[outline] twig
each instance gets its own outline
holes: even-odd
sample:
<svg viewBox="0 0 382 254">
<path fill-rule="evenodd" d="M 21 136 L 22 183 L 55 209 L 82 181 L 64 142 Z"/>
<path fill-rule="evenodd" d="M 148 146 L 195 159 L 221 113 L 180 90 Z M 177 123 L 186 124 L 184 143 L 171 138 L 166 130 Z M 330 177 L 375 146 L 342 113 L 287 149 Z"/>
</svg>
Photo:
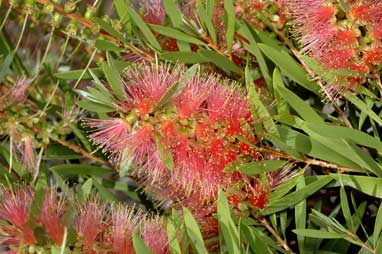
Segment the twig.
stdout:
<svg viewBox="0 0 382 254">
<path fill-rule="evenodd" d="M 265 218 L 260 216 L 253 213 L 252 214 L 256 220 L 262 224 L 272 235 L 277 241 L 288 253 L 292 254 L 294 253 L 290 248 L 285 240 L 280 237 L 280 236 L 272 227 L 267 221 Z"/>
<path fill-rule="evenodd" d="M 80 147 L 65 140 L 59 138 L 51 137 L 49 137 L 53 140 L 70 149 L 77 153 L 81 154 L 82 156 L 95 161 L 110 168 L 114 169 L 113 165 L 109 162 L 99 158 L 89 153 Z"/>
<path fill-rule="evenodd" d="M 316 166 L 324 167 L 332 169 L 340 170 L 340 172 L 353 172 L 362 173 L 362 171 L 345 167 L 338 165 L 334 163 L 330 163 L 323 161 L 315 159 L 307 159 L 303 160 L 282 152 L 274 150 L 270 148 L 260 147 L 256 147 L 258 150 L 263 152 L 270 153 L 280 158 L 282 158 L 297 162 L 299 162 L 311 165 Z"/>
</svg>

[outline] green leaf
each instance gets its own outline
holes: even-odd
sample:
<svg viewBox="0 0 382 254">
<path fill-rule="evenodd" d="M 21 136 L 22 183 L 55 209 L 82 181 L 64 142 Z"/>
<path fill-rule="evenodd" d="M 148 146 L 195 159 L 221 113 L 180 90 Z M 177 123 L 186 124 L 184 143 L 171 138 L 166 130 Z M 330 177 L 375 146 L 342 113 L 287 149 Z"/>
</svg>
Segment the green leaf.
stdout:
<svg viewBox="0 0 382 254">
<path fill-rule="evenodd" d="M 186 227 L 187 234 L 191 241 L 191 243 L 196 253 L 201 254 L 208 254 L 208 252 L 204 244 L 203 238 L 197 223 L 196 221 L 189 210 L 185 207 L 183 209 L 185 225 Z"/>
<path fill-rule="evenodd" d="M 382 126 L 382 119 L 370 108 L 361 100 L 357 97 L 349 92 L 344 94 L 344 97 L 352 103 L 359 109 L 364 113 L 366 114 L 373 120 L 381 126 Z"/>
<path fill-rule="evenodd" d="M 373 245 L 376 249 L 378 244 L 378 239 L 380 238 L 382 230 L 382 203 L 381 203 L 378 210 L 377 215 L 375 219 L 373 234 Z"/>
<path fill-rule="evenodd" d="M 132 238 L 133 242 L 134 250 L 135 248 L 135 253 L 149 254 L 153 253 L 145 244 L 141 238 L 139 232 L 137 228 L 136 230 L 134 230 Z"/>
<path fill-rule="evenodd" d="M 110 55 L 111 54 L 107 54 L 107 57 L 108 63 L 104 62 L 102 65 L 102 68 L 108 82 L 116 97 L 120 100 L 124 100 L 125 98 L 125 93 L 123 89 L 123 87 L 120 75 L 115 66 L 114 61 Z"/>
<path fill-rule="evenodd" d="M 301 117 L 308 122 L 310 122 L 316 124 L 324 124 L 323 120 L 309 105 L 288 89 L 284 87 L 278 87 L 278 90 L 280 94 Z"/>
<path fill-rule="evenodd" d="M 196 11 L 201 24 L 203 28 L 207 30 L 214 44 L 217 44 L 217 36 L 216 31 L 214 27 L 213 20 L 213 16 L 214 0 L 202 1 L 201 2 L 200 0 L 196 2 Z M 204 3 L 204 2 L 206 2 L 206 7 Z"/>
<path fill-rule="evenodd" d="M 285 88 L 280 72 L 278 68 L 275 68 L 273 74 L 273 81 L 274 95 L 277 102 L 277 110 L 278 114 L 283 115 L 287 115 L 291 112 L 289 112 L 289 108 L 287 103 L 280 92 L 280 88 Z"/>
<path fill-rule="evenodd" d="M 239 165 L 238 167 L 238 171 L 239 171 L 246 174 L 250 176 L 253 176 L 280 169 L 285 166 L 288 162 L 289 161 L 281 160 L 261 160 L 263 161 L 255 162 L 251 162 Z"/>
<path fill-rule="evenodd" d="M 306 217 L 306 212 L 307 204 L 306 200 L 302 200 L 302 201 L 295 205 L 295 225 L 296 229 L 305 229 L 307 220 Z M 305 182 L 305 178 L 304 175 L 301 175 L 297 177 L 297 181 L 296 190 L 297 191 L 305 187 L 306 186 Z M 297 238 L 300 253 L 304 253 L 305 242 L 305 238 L 302 236 L 298 235 Z"/>
<path fill-rule="evenodd" d="M 156 32 L 163 35 L 167 36 L 171 38 L 174 38 L 181 41 L 191 43 L 193 44 L 206 46 L 206 44 L 202 41 L 183 32 L 179 30 L 163 26 L 151 24 L 150 27 Z"/>
<path fill-rule="evenodd" d="M 251 249 L 253 250 L 255 254 L 273 254 L 273 252 L 269 249 L 265 243 L 265 242 L 260 236 L 253 228 L 248 226 L 243 223 L 241 223 L 240 227 L 243 235 L 247 240 Z"/>
<path fill-rule="evenodd" d="M 32 228 L 36 227 L 36 223 L 35 222 L 38 217 L 41 213 L 41 209 L 42 209 L 45 198 L 45 194 L 47 186 L 47 181 L 46 176 L 44 173 L 43 175 L 39 177 L 36 184 L 34 188 L 34 193 L 33 198 L 29 212 L 28 223 Z"/>
<path fill-rule="evenodd" d="M 79 190 L 77 194 L 77 197 L 80 203 L 81 203 L 85 202 L 88 198 L 91 192 L 93 184 L 93 179 L 91 178 L 89 178 L 82 184 L 80 189 Z"/>
<path fill-rule="evenodd" d="M 382 152 L 382 142 L 376 138 L 369 135 L 361 131 L 345 127 L 340 126 L 326 125 L 320 125 L 307 122 L 305 124 L 312 130 L 317 133 L 323 136 L 330 138 L 339 138 L 343 139 L 350 140 L 355 143 L 360 145 L 376 149 Z"/>
<path fill-rule="evenodd" d="M 272 117 L 265 106 L 264 105 L 259 95 L 256 90 L 256 87 L 254 86 L 252 77 L 249 69 L 247 65 L 245 70 L 246 84 L 248 91 L 248 95 L 252 113 L 253 119 L 260 119 L 268 133 L 275 136 L 279 136 L 278 130 L 276 125 L 273 121 Z"/>
<path fill-rule="evenodd" d="M 228 73 L 232 72 L 239 73 L 241 72 L 241 69 L 226 57 L 219 54 L 213 51 L 205 49 L 201 50 L 200 49 L 199 53 L 206 58 L 210 60 L 209 61 L 213 63 L 218 67 L 222 69 L 226 72 Z"/>
<path fill-rule="evenodd" d="M 155 37 L 147 25 L 136 11 L 131 7 L 127 5 L 126 6 L 126 10 L 128 13 L 132 21 L 138 28 L 142 32 L 144 36 L 151 45 L 153 47 L 157 50 L 161 51 L 162 50 L 160 45 Z"/>
<path fill-rule="evenodd" d="M 101 176 L 109 174 L 113 172 L 109 169 L 98 166 L 89 165 L 83 164 L 61 164 L 63 165 L 59 165 L 53 166 L 48 170 L 53 171 L 61 175 L 84 175 Z"/>
<path fill-rule="evenodd" d="M 106 113 L 115 111 L 115 109 L 105 105 L 99 103 L 91 102 L 93 101 L 81 100 L 83 101 L 78 101 L 77 104 L 82 108 L 87 109 L 85 110 L 101 113 Z"/>
<path fill-rule="evenodd" d="M 181 27 L 183 23 L 182 18 L 182 14 L 178 8 L 177 5 L 177 1 L 175 0 L 163 0 L 163 3 L 166 13 L 169 17 L 173 26 L 176 28 L 181 28 Z"/>
<path fill-rule="evenodd" d="M 162 59 L 176 63 L 176 62 L 180 62 L 186 64 L 206 63 L 210 60 L 201 54 L 196 52 L 170 52 L 168 53 L 162 53 L 161 56 Z"/>
<path fill-rule="evenodd" d="M 324 231 L 320 230 L 310 229 L 294 229 L 296 230 L 291 230 L 296 234 L 302 236 L 314 238 L 325 239 L 333 239 L 344 238 L 345 235 L 346 237 L 346 234 L 344 234 L 333 232 Z"/>
<path fill-rule="evenodd" d="M 237 228 L 232 219 L 226 194 L 224 191 L 220 191 L 218 198 L 217 208 L 219 227 L 219 233 L 222 234 L 225 243 L 228 249 L 228 253 L 241 253 L 240 250 L 239 233 Z"/>
<path fill-rule="evenodd" d="M 59 79 L 68 80 L 78 80 L 81 76 L 84 71 L 84 69 L 80 69 L 82 70 L 74 70 L 63 72 L 55 73 L 54 76 Z M 93 72 L 94 73 L 98 76 L 104 75 L 101 68 L 89 68 L 88 70 Z M 84 72 L 86 73 L 82 76 L 82 80 L 87 80 L 92 79 L 92 77 L 89 72 Z"/>
<path fill-rule="evenodd" d="M 48 145 L 45 151 L 44 156 L 43 158 L 46 160 L 65 160 L 78 159 L 82 157 L 81 155 L 75 152 L 68 148 L 56 143 L 52 143 Z"/>
<path fill-rule="evenodd" d="M 284 50 L 277 49 L 271 46 L 259 42 L 258 46 L 262 52 L 280 68 L 285 75 L 308 90 L 316 94 L 319 94 L 319 86 L 315 84 L 315 82 L 308 80 L 306 72 L 303 67 L 299 64 Z"/>
<path fill-rule="evenodd" d="M 318 191 L 333 180 L 333 178 L 329 175 L 314 182 L 296 191 L 285 196 L 280 200 L 272 200 L 268 206 L 262 211 L 262 215 L 269 215 L 283 210 L 295 205 L 308 197 Z"/>
<path fill-rule="evenodd" d="M 96 23 L 105 31 L 125 44 L 129 44 L 129 41 L 119 32 L 115 30 L 112 26 L 102 19 L 98 17 L 92 17 L 93 21 Z"/>
<path fill-rule="evenodd" d="M 167 223 L 168 245 L 169 243 L 170 254 L 182 254 L 181 248 L 177 237 L 178 234 L 174 224 L 172 220 L 168 220 Z"/>
<path fill-rule="evenodd" d="M 122 51 L 123 50 L 114 43 L 110 41 L 105 40 L 97 39 L 95 43 L 95 47 L 100 50 L 103 51 L 112 51 L 118 53 Z"/>
<path fill-rule="evenodd" d="M 340 191 L 340 203 L 342 212 L 346 222 L 346 225 L 349 229 L 354 230 L 354 226 L 351 214 L 347 196 L 344 186 L 341 186 Z M 340 174 L 339 175 L 340 177 Z"/>
<path fill-rule="evenodd" d="M 159 154 L 161 160 L 167 168 L 171 171 L 173 170 L 174 166 L 174 161 L 172 155 L 171 150 L 166 147 L 165 146 L 158 138 L 156 142 L 157 143 L 157 147 Z"/>
<path fill-rule="evenodd" d="M 235 14 L 234 5 L 232 0 L 224 0 L 224 6 L 226 21 L 225 26 L 226 36 L 227 46 L 228 52 L 231 52 L 232 48 L 235 30 Z"/>
<path fill-rule="evenodd" d="M 93 177 L 93 183 L 97 190 L 97 192 L 102 199 L 109 202 L 114 201 L 118 201 L 118 200 L 112 192 L 103 186 L 103 179 L 97 178 L 98 177 Z"/>
<path fill-rule="evenodd" d="M 252 33 L 252 31 L 250 25 L 246 23 L 243 23 L 245 24 L 241 26 L 241 29 L 237 32 L 243 36 L 247 38 L 250 44 L 243 42 L 243 45 L 246 50 L 253 55 L 254 55 L 259 66 L 261 73 L 263 76 L 269 90 L 270 91 L 272 91 L 272 78 L 270 75 L 270 73 L 264 57 L 257 45 L 257 43 Z"/>
</svg>

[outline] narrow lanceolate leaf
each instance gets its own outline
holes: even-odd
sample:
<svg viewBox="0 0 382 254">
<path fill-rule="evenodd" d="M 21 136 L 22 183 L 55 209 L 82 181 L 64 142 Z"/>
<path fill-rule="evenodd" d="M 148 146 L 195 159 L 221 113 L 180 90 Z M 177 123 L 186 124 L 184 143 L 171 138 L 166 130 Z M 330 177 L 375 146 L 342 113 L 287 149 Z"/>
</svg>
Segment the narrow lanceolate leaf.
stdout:
<svg viewBox="0 0 382 254">
<path fill-rule="evenodd" d="M 161 47 L 157 40 L 147 25 L 135 10 L 131 7 L 127 5 L 126 7 L 126 11 L 127 11 L 131 19 L 135 24 L 141 31 L 144 36 L 151 46 L 157 50 L 161 51 Z"/>
<path fill-rule="evenodd" d="M 133 233 L 132 240 L 133 240 L 133 244 L 135 251 L 135 253 L 150 254 L 154 253 L 145 245 L 145 244 L 141 238 L 139 232 L 137 228 Z"/>
<path fill-rule="evenodd" d="M 116 69 L 114 65 L 113 59 L 111 58 L 109 54 L 108 55 L 108 63 L 105 62 L 101 65 L 107 80 L 116 97 L 120 100 L 124 100 L 124 98 L 125 98 L 122 84 L 120 75 Z"/>
<path fill-rule="evenodd" d="M 316 85 L 315 82 L 311 81 L 307 78 L 307 73 L 302 66 L 295 61 L 285 50 L 281 50 L 265 44 L 259 42 L 258 46 L 262 52 L 280 68 L 284 74 L 297 83 L 307 89 L 316 94 L 319 94 L 319 86 Z"/>
<path fill-rule="evenodd" d="M 328 176 L 326 177 L 318 180 L 296 191 L 285 196 L 280 200 L 271 200 L 269 206 L 265 208 L 262 212 L 263 215 L 269 215 L 283 210 L 295 205 L 308 197 L 318 191 L 333 180 L 332 176 Z"/>
<path fill-rule="evenodd" d="M 224 0 L 224 7 L 226 18 L 226 34 L 227 48 L 230 53 L 232 49 L 233 40 L 235 31 L 235 16 L 234 5 L 232 0 Z"/>
<path fill-rule="evenodd" d="M 151 24 L 150 26 L 154 31 L 158 33 L 169 37 L 174 38 L 181 41 L 190 43 L 198 45 L 202 45 L 205 46 L 206 44 L 202 41 L 183 32 L 179 30 L 163 26 Z"/>
<path fill-rule="evenodd" d="M 256 90 L 256 88 L 253 83 L 253 79 L 252 78 L 251 73 L 248 67 L 246 67 L 245 71 L 246 83 L 248 91 L 248 95 L 251 107 L 251 109 L 252 115 L 254 119 L 260 119 L 268 133 L 275 136 L 279 136 L 276 124 L 273 121 L 272 117 L 262 102 L 259 95 Z"/>
<path fill-rule="evenodd" d="M 158 139 L 156 141 L 159 154 L 160 158 L 166 167 L 171 171 L 173 170 L 174 166 L 174 161 L 170 150 L 166 148 L 164 144 Z"/>
<path fill-rule="evenodd" d="M 286 165 L 288 161 L 282 160 L 261 160 L 263 161 L 255 162 L 251 162 L 239 165 L 237 169 L 241 172 L 251 176 L 258 175 L 280 169 Z"/>
<path fill-rule="evenodd" d="M 297 113 L 305 120 L 309 122 L 311 122 L 315 124 L 324 124 L 324 122 L 320 116 L 304 101 L 298 97 L 298 96 L 288 89 L 284 87 L 278 87 L 280 94 Z"/>
<path fill-rule="evenodd" d="M 211 61 L 209 59 L 198 52 L 167 52 L 161 54 L 161 58 L 165 60 L 170 61 L 175 63 L 178 62 L 186 64 L 206 63 Z"/>
<path fill-rule="evenodd" d="M 53 171 L 61 175 L 87 175 L 100 176 L 110 174 L 112 173 L 110 169 L 107 169 L 102 167 L 90 165 L 80 164 L 61 164 L 63 165 L 59 165 L 53 166 L 48 170 Z"/>
<path fill-rule="evenodd" d="M 296 230 L 291 230 L 296 234 L 302 236 L 315 238 L 328 239 L 334 239 L 343 238 L 347 235 L 345 234 L 344 234 L 333 232 L 319 230 L 311 229 L 294 229 Z"/>
<path fill-rule="evenodd" d="M 34 194 L 31 206 L 29 215 L 28 222 L 32 227 L 35 225 L 35 221 L 38 217 L 40 214 L 45 198 L 45 194 L 47 186 L 47 180 L 44 173 L 43 177 L 40 176 L 34 188 Z"/>
<path fill-rule="evenodd" d="M 200 50 L 199 53 L 206 58 L 211 62 L 215 64 L 215 65 L 223 70 L 228 73 L 232 72 L 239 73 L 241 72 L 241 69 L 231 61 L 224 56 L 217 53 L 213 51 L 209 50 Z"/>
<path fill-rule="evenodd" d="M 227 198 L 225 191 L 220 191 L 219 194 L 217 207 L 218 213 L 219 231 L 222 235 L 224 242 L 227 246 L 228 250 L 228 253 L 241 253 L 240 250 L 239 234 L 238 229 L 232 219 Z"/>
<path fill-rule="evenodd" d="M 370 108 L 360 99 L 356 96 L 349 92 L 344 94 L 344 97 L 352 103 L 359 109 L 367 115 L 373 120 L 381 126 L 382 126 L 382 118 L 380 117 Z"/>
<path fill-rule="evenodd" d="M 167 225 L 168 243 L 169 241 L 170 254 L 182 254 L 181 248 L 177 237 L 177 231 L 172 220 L 168 220 Z"/>
<path fill-rule="evenodd" d="M 281 88 L 285 87 L 279 70 L 278 68 L 275 68 L 273 74 L 273 86 L 275 99 L 277 100 L 277 111 L 279 115 L 289 115 L 289 108 L 287 103 L 280 93 L 280 88 Z"/>
<path fill-rule="evenodd" d="M 129 44 L 129 42 L 121 33 L 117 31 L 109 24 L 100 18 L 98 17 L 94 17 L 93 19 L 95 23 L 96 23 L 104 30 L 111 35 L 118 39 L 122 42 L 126 44 Z"/>
<path fill-rule="evenodd" d="M 272 78 L 269 71 L 267 64 L 263 55 L 257 45 L 257 43 L 253 34 L 252 33 L 251 26 L 246 23 L 244 23 L 241 27 L 241 28 L 238 32 L 238 33 L 246 38 L 249 42 L 250 43 L 243 42 L 243 45 L 246 50 L 253 55 L 254 55 L 259 66 L 261 73 L 263 76 L 268 88 L 271 93 L 272 89 Z"/>
<path fill-rule="evenodd" d="M 306 225 L 306 206 L 307 208 L 306 200 L 304 199 L 295 206 L 295 221 L 296 229 L 305 229 Z M 305 179 L 304 175 L 299 175 L 297 181 L 296 190 L 299 190 L 305 187 Z M 297 237 L 300 253 L 304 253 L 305 237 L 301 235 L 298 235 Z"/>
<path fill-rule="evenodd" d="M 203 238 L 197 223 L 195 219 L 187 208 L 184 207 L 183 209 L 185 225 L 186 227 L 187 234 L 195 251 L 199 254 L 208 254 L 208 252 L 204 244 Z"/>
<path fill-rule="evenodd" d="M 382 230 L 382 202 L 379 207 L 375 221 L 373 235 L 373 244 L 375 248 L 377 247 L 378 243 L 378 239 L 380 239 L 380 237 Z"/>
<path fill-rule="evenodd" d="M 169 17 L 173 26 L 174 27 L 179 28 L 181 27 L 183 23 L 182 18 L 182 14 L 178 8 L 177 5 L 176 0 L 163 0 L 163 3 L 166 13 Z"/>
</svg>

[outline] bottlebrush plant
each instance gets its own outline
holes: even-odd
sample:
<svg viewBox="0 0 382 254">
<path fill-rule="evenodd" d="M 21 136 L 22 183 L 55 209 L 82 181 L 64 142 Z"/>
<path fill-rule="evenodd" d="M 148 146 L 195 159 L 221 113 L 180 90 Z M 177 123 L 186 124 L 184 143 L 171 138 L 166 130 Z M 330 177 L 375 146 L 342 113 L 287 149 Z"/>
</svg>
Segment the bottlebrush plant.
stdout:
<svg viewBox="0 0 382 254">
<path fill-rule="evenodd" d="M 215 0 L 120 0 L 106 1 L 19 0 L 0 3 L 0 253 L 111 254 L 249 253 L 382 253 L 381 156 L 381 48 L 382 2 L 374 0 L 253 0 L 249 1 Z"/>
</svg>

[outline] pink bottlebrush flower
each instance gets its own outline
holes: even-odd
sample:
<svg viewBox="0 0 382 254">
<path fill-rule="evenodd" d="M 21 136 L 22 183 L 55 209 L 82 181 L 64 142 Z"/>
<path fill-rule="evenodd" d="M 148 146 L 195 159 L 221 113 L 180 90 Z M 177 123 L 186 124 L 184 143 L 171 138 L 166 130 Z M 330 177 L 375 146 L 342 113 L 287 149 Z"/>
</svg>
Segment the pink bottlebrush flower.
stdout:
<svg viewBox="0 0 382 254">
<path fill-rule="evenodd" d="M 60 246 L 64 238 L 65 226 L 63 222 L 64 208 L 64 200 L 61 198 L 57 199 L 57 192 L 53 190 L 46 192 L 45 198 L 41 212 L 39 220 L 44 226 L 46 232 L 48 236 L 56 245 Z"/>
<path fill-rule="evenodd" d="M 74 227 L 79 237 L 79 241 L 83 244 L 85 253 L 92 254 L 96 253 L 94 249 L 97 239 L 103 231 L 105 226 L 103 221 L 106 214 L 105 206 L 101 204 L 96 200 L 92 201 L 89 201 L 80 207 L 75 223 Z"/>
<path fill-rule="evenodd" d="M 144 19 L 147 23 L 158 24 L 163 24 L 165 19 L 166 14 L 162 0 L 146 0 L 144 1 L 145 5 L 145 12 Z"/>
<path fill-rule="evenodd" d="M 263 185 L 258 178 L 254 178 L 253 180 L 253 184 L 250 184 L 248 180 L 246 183 L 246 186 L 248 190 L 248 202 L 253 206 L 259 209 L 263 209 L 267 205 L 269 196 L 269 188 Z"/>
<path fill-rule="evenodd" d="M 134 249 L 132 240 L 132 236 L 136 223 L 135 219 L 133 217 L 133 210 L 122 206 L 118 206 L 113 209 L 112 214 L 112 222 L 110 235 L 109 240 L 112 250 L 114 254 L 134 254 Z"/>
<path fill-rule="evenodd" d="M 161 99 L 171 85 L 173 85 L 179 79 L 182 68 L 179 66 L 172 67 L 169 65 L 162 65 L 158 66 L 153 64 L 149 65 L 145 64 L 134 67 L 128 69 L 125 74 L 125 88 L 127 95 L 127 99 L 128 103 L 138 110 L 140 115 L 144 115 L 150 113 Z"/>
<path fill-rule="evenodd" d="M 210 95 L 207 99 L 207 111 L 208 109 L 209 118 L 213 121 L 221 120 L 226 118 L 227 115 L 226 112 L 227 109 L 231 99 L 232 93 L 227 87 L 220 85 L 216 85 Z"/>
<path fill-rule="evenodd" d="M 35 154 L 33 148 L 33 141 L 31 137 L 32 136 L 26 135 L 24 138 L 24 149 L 22 157 L 22 162 L 25 167 L 33 174 L 35 173 L 36 167 L 36 161 Z"/>
<path fill-rule="evenodd" d="M 86 125 L 95 129 L 90 136 L 95 143 L 102 148 L 104 152 L 109 152 L 115 159 L 120 160 L 125 150 L 128 149 L 129 155 L 134 155 L 138 161 L 143 161 L 143 159 L 151 149 L 153 142 L 152 143 L 153 134 L 150 127 L 142 127 L 131 133 L 131 124 L 121 119 L 116 118 L 107 120 L 89 119 L 85 121 Z"/>
<path fill-rule="evenodd" d="M 147 219 L 142 222 L 142 226 L 141 235 L 142 239 L 148 248 L 154 252 L 152 253 L 159 254 L 165 254 L 169 253 L 168 241 L 166 227 L 164 221 L 160 217 L 157 217 L 153 218 Z"/>
<path fill-rule="evenodd" d="M 86 125 L 93 128 L 92 134 L 90 136 L 95 143 L 102 148 L 104 152 L 108 152 L 114 155 L 119 155 L 122 153 L 126 146 L 129 135 L 128 131 L 130 127 L 130 124 L 118 118 L 103 120 L 93 119 L 89 119 L 85 120 Z"/>
<path fill-rule="evenodd" d="M 31 204 L 33 197 L 33 193 L 30 189 L 23 187 L 18 187 L 14 191 L 6 189 L 3 187 L 1 188 L 0 215 L 0 220 L 4 220 L 9 222 L 11 226 L 3 228 L 4 227 L 0 226 L 0 231 L 8 232 L 8 234 L 5 238 L 9 240 L 13 240 L 13 243 L 33 244 L 37 242 L 36 241 L 34 236 L 33 231 L 28 225 L 29 213 Z"/>
<path fill-rule="evenodd" d="M 9 101 L 12 102 L 20 102 L 24 101 L 27 97 L 27 90 L 28 88 L 31 84 L 32 80 L 22 77 L 17 80 L 15 84 L 10 91 L 9 96 Z"/>
<path fill-rule="evenodd" d="M 189 81 L 184 89 L 180 95 L 176 99 L 174 103 L 176 105 L 178 112 L 180 118 L 184 118 L 188 117 L 192 114 L 199 111 L 202 104 L 212 92 L 212 88 L 216 85 L 216 81 L 214 77 L 202 78 L 197 75 Z"/>
</svg>

